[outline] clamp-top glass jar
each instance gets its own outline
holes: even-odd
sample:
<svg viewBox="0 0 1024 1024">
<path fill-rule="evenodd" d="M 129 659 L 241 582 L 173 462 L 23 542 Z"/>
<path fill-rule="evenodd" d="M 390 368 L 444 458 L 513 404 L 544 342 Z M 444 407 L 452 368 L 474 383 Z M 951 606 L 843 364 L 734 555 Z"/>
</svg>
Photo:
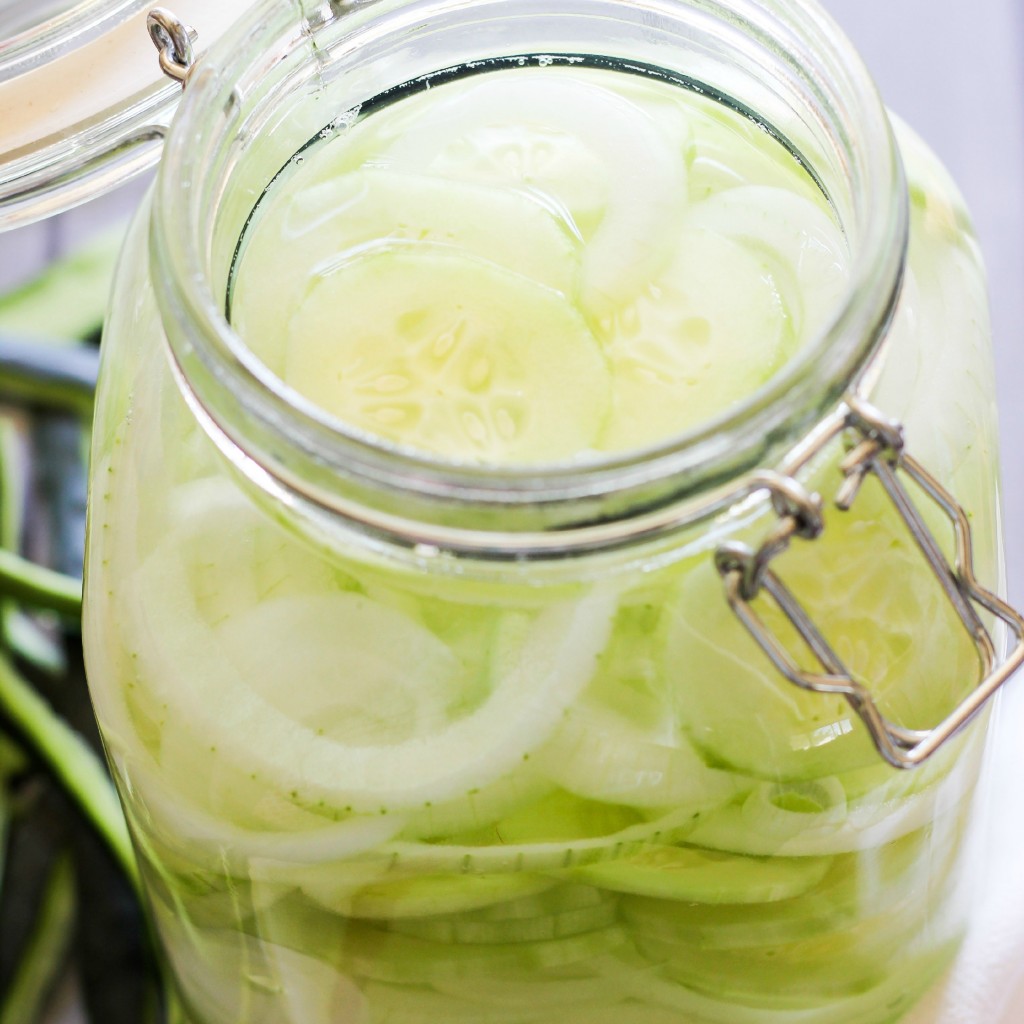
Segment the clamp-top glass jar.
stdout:
<svg viewBox="0 0 1024 1024">
<path fill-rule="evenodd" d="M 85 636 L 92 691 L 164 946 L 192 1024 L 374 1022 L 883 1024 L 897 1019 L 951 958 L 964 926 L 963 852 L 984 735 L 983 704 L 1021 660 L 1021 620 L 990 592 L 1000 580 L 994 423 L 983 273 L 955 186 L 908 129 L 898 130 L 909 190 L 888 121 L 865 72 L 836 28 L 811 3 L 690 0 L 383 0 L 337 5 L 263 3 L 193 70 L 148 215 L 136 220 L 115 288 L 95 432 Z"/>
</svg>

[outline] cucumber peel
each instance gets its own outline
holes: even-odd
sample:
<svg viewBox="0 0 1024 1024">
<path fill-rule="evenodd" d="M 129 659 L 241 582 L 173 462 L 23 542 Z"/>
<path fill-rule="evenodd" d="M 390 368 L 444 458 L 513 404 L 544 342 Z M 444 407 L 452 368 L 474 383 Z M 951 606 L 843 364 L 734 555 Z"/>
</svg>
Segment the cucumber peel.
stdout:
<svg viewBox="0 0 1024 1024">
<path fill-rule="evenodd" d="M 813 889 L 824 877 L 831 862 L 826 858 L 787 859 L 778 857 L 759 859 L 678 846 L 654 846 L 627 857 L 585 866 L 575 870 L 574 875 L 580 880 L 603 889 L 666 900 L 708 904 L 770 903 L 792 898 Z"/>
</svg>

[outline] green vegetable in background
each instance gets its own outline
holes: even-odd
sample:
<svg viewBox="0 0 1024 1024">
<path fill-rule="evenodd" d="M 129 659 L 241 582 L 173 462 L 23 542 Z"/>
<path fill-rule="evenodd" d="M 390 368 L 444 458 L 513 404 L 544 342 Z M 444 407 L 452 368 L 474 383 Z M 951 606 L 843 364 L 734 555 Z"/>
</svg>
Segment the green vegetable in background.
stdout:
<svg viewBox="0 0 1024 1024">
<path fill-rule="evenodd" d="M 135 1024 L 161 1019 L 163 1002 L 138 900 L 137 870 L 120 808 L 102 757 L 85 686 L 80 647 L 81 569 L 85 506 L 85 456 L 98 360 L 96 345 L 120 239 L 117 231 L 53 266 L 35 281 L 0 299 L 0 1024 L 36 1024 L 42 1020 L 55 989 L 72 970 L 77 974 L 90 1023 Z"/>
</svg>

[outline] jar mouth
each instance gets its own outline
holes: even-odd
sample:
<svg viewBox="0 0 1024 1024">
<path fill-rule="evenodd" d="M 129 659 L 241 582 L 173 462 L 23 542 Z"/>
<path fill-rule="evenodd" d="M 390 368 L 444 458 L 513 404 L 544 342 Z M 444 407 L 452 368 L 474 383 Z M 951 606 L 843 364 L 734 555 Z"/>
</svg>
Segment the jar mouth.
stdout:
<svg viewBox="0 0 1024 1024">
<path fill-rule="evenodd" d="M 401 524 L 430 522 L 450 530 L 578 531 L 685 503 L 687 520 L 719 510 L 745 474 L 775 463 L 860 381 L 884 338 L 899 292 L 909 226 L 902 168 L 885 109 L 865 68 L 845 36 L 812 0 L 649 0 L 637 5 L 598 0 L 373 0 L 299 18 L 268 1 L 260 4 L 210 53 L 193 77 L 168 140 L 151 221 L 154 281 L 180 383 L 206 428 L 234 463 L 263 489 L 347 518 L 387 518 L 389 535 L 402 534 Z M 707 38 L 703 53 L 735 47 L 737 64 L 759 62 L 771 84 L 764 95 L 804 106 L 795 118 L 830 165 L 831 177 L 847 179 L 841 221 L 853 244 L 848 288 L 831 321 L 760 388 L 710 421 L 649 447 L 570 462 L 495 466 L 451 461 L 375 439 L 343 424 L 284 384 L 255 357 L 224 315 L 224 278 L 209 225 L 231 221 L 216 210 L 238 190 L 251 211 L 262 188 L 233 189 L 246 147 L 260 147 L 259 119 L 270 125 L 282 96 L 308 89 L 304 99 L 331 94 L 331 87 L 304 79 L 300 67 L 310 65 L 321 84 L 346 60 L 373 81 L 366 64 L 392 40 L 408 45 L 413 36 L 447 31 L 460 17 L 486 27 L 515 22 L 521 29 L 530 16 L 549 22 L 547 39 L 572 25 L 604 22 L 606 50 L 641 22 L 664 29 L 654 48 L 666 70 L 677 42 Z M 503 33 L 480 33 L 488 58 L 573 52 L 553 46 L 502 53 Z M 451 68 L 442 49 L 433 61 L 422 55 L 396 87 Z M 313 135 L 335 116 L 367 99 L 362 82 L 346 94 L 342 72 L 340 95 L 352 101 L 310 122 Z M 266 183 L 299 147 L 263 158 Z M 752 108 L 772 131 L 775 122 L 744 97 L 734 97 L 741 108 Z M 816 173 L 814 158 L 795 145 Z"/>
</svg>

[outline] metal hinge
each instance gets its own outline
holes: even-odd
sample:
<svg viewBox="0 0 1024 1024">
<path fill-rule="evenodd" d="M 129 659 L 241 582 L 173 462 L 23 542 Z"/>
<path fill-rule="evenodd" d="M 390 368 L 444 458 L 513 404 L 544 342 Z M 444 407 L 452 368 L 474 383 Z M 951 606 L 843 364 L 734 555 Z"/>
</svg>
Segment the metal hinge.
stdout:
<svg viewBox="0 0 1024 1024">
<path fill-rule="evenodd" d="M 197 38 L 195 30 L 187 26 L 169 10 L 157 7 L 150 11 L 147 17 L 147 26 L 150 37 L 158 50 L 160 66 L 163 73 L 185 87 L 190 73 L 195 64 L 194 44 Z"/>
<path fill-rule="evenodd" d="M 851 440 L 850 450 L 840 465 L 844 478 L 834 502 L 841 511 L 849 511 L 869 473 L 875 475 L 898 512 L 975 645 L 982 669 L 980 682 L 946 719 L 930 730 L 907 730 L 883 716 L 869 689 L 853 677 L 791 591 L 772 570 L 771 563 L 797 537 L 813 541 L 824 530 L 823 501 L 787 473 L 761 473 L 754 482 L 769 493 L 779 521 L 759 549 L 731 541 L 716 551 L 716 565 L 723 578 L 729 605 L 780 673 L 799 687 L 820 693 L 842 695 L 863 721 L 881 755 L 896 768 L 911 768 L 923 762 L 962 729 L 1024 662 L 1024 618 L 1001 599 L 980 585 L 974 575 L 971 527 L 965 511 L 937 480 L 905 451 L 903 429 L 857 397 L 850 396 L 828 426 L 801 455 L 800 464 L 804 464 L 838 434 L 845 432 Z M 804 671 L 758 615 L 752 602 L 764 593 L 774 601 L 820 664 L 821 672 Z M 951 521 L 955 536 L 954 565 L 950 565 L 899 476 L 906 474 Z M 986 609 L 1007 627 L 1015 641 L 1009 655 L 1001 662 L 994 642 L 977 609 Z"/>
</svg>

